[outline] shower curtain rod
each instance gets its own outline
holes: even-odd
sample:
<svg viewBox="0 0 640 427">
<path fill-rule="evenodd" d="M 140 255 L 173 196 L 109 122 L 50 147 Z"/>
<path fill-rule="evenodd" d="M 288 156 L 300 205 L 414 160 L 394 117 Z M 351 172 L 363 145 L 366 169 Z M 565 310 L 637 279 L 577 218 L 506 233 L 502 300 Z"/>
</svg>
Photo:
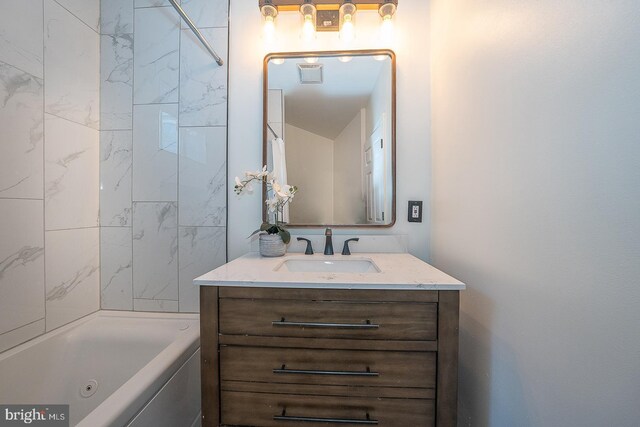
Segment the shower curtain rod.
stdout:
<svg viewBox="0 0 640 427">
<path fill-rule="evenodd" d="M 225 63 L 223 61 L 220 57 L 213 49 L 209 43 L 203 35 L 197 28 L 193 22 L 184 11 L 181 6 L 177 4 L 176 0 L 168 0 L 174 8 L 194 33 L 199 40 L 214 58 L 217 64 L 221 66 Z"/>
</svg>

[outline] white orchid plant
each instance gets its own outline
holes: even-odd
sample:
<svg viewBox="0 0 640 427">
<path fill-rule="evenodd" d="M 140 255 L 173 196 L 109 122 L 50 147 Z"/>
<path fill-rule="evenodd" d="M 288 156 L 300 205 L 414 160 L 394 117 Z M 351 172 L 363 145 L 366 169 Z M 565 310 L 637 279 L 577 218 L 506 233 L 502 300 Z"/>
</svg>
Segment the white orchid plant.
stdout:
<svg viewBox="0 0 640 427">
<path fill-rule="evenodd" d="M 260 171 L 246 171 L 243 179 L 236 176 L 234 189 L 235 193 L 239 195 L 253 192 L 253 183 L 256 181 L 266 186 L 269 198 L 265 201 L 268 211 L 268 219 L 273 216 L 274 222 L 264 222 L 259 229 L 253 232 L 251 236 L 261 232 L 265 232 L 269 234 L 279 234 L 285 244 L 289 243 L 290 239 L 290 234 L 283 221 L 283 212 L 286 205 L 291 202 L 297 191 L 297 187 L 286 184 L 279 183 L 272 172 L 267 171 L 267 165 Z"/>
</svg>

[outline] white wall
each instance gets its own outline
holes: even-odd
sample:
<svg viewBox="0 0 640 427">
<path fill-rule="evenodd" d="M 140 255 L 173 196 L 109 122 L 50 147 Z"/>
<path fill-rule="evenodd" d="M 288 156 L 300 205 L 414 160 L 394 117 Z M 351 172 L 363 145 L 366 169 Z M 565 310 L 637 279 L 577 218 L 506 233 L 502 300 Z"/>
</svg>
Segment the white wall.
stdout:
<svg viewBox="0 0 640 427">
<path fill-rule="evenodd" d="M 99 100 L 99 55 L 100 41 L 98 31 L 99 1 L 73 2 L 56 2 L 52 0 L 27 0 L 19 2 L 0 1 L 0 198 L 0 352 L 97 310 L 99 306 L 99 232 L 98 228 Z"/>
<path fill-rule="evenodd" d="M 357 230 L 358 234 L 407 234 L 410 253 L 424 259 L 429 256 L 429 213 L 425 212 L 425 221 L 421 224 L 407 222 L 406 204 L 408 200 L 429 200 L 430 177 L 429 168 L 430 160 L 429 45 L 429 2 L 422 0 L 402 0 L 396 15 L 396 35 L 392 47 L 397 55 L 397 124 L 398 160 L 397 223 L 392 229 Z M 279 40 L 270 47 L 265 47 L 261 38 L 262 24 L 258 5 L 251 1 L 232 1 L 230 7 L 229 152 L 229 174 L 230 180 L 244 171 L 259 168 L 262 157 L 262 60 L 267 51 L 296 51 L 341 49 L 336 33 L 319 34 L 315 46 L 305 47 L 299 36 L 300 20 L 297 13 L 281 14 L 278 19 Z M 229 187 L 228 258 L 233 259 L 251 250 L 250 240 L 246 238 L 261 222 L 261 201 L 259 195 L 237 197 Z M 358 13 L 357 22 L 358 33 L 354 48 L 374 48 L 385 47 L 377 38 L 379 16 L 374 12 Z M 356 232 L 352 230 L 335 230 L 336 234 Z M 305 233 L 321 233 L 319 229 L 304 232 Z"/>
<path fill-rule="evenodd" d="M 333 223 L 334 199 L 333 195 L 334 175 L 334 141 L 299 128 L 289 124 L 285 124 L 285 131 L 287 136 L 286 151 L 287 177 L 290 185 L 294 185 L 298 188 L 298 192 L 290 205 L 290 222 L 299 224 L 310 223 Z"/>
<path fill-rule="evenodd" d="M 199 293 L 192 280 L 226 262 L 227 178 L 226 160 L 228 0 L 191 0 L 182 2 L 185 10 L 226 63 L 219 67 L 168 2 L 119 1 L 102 1 L 101 19 L 101 160 L 100 164 L 101 258 L 101 308 L 118 310 L 193 312 L 199 311 Z"/>
<path fill-rule="evenodd" d="M 432 1 L 433 55 L 433 258 L 435 265 L 469 284 L 461 299 L 460 394 L 461 426 L 637 426 L 640 415 L 640 169 L 640 8 L 637 1 L 523 0 L 436 0 Z"/>
</svg>

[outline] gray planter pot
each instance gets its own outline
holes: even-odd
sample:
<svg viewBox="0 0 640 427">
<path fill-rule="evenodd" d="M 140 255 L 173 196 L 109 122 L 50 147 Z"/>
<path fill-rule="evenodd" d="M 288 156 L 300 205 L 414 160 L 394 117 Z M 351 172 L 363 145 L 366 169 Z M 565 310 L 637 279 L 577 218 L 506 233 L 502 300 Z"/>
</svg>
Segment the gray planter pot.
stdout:
<svg viewBox="0 0 640 427">
<path fill-rule="evenodd" d="M 286 246 L 279 234 L 259 234 L 259 250 L 261 255 L 265 257 L 276 257 L 283 256 L 286 252 Z"/>
</svg>

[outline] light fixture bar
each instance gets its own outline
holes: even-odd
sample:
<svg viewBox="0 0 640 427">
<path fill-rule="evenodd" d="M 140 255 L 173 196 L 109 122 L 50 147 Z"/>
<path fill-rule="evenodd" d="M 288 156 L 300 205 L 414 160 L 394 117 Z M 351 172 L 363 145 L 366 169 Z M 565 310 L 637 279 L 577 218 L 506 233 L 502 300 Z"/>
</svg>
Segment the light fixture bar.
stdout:
<svg viewBox="0 0 640 427">
<path fill-rule="evenodd" d="M 264 20 L 265 35 L 274 32 L 274 19 L 281 12 L 298 12 L 303 16 L 302 27 L 302 37 L 305 42 L 310 42 L 315 39 L 317 31 L 340 32 L 340 38 L 344 44 L 350 44 L 355 36 L 355 16 L 357 11 L 362 10 L 377 11 L 382 19 L 383 32 L 388 34 L 393 25 L 393 17 L 397 9 L 398 0 L 257 0 Z M 265 36 L 265 41 L 269 38 Z"/>
<path fill-rule="evenodd" d="M 259 0 L 259 6 L 261 7 L 265 4 L 270 4 L 277 8 L 279 12 L 298 11 L 301 5 L 306 2 L 303 0 Z M 393 3 L 397 8 L 398 0 L 352 0 L 351 2 L 355 4 L 359 10 L 379 10 L 384 4 Z M 340 0 L 314 0 L 313 3 L 316 6 L 317 10 L 338 10 L 343 2 Z"/>
</svg>

